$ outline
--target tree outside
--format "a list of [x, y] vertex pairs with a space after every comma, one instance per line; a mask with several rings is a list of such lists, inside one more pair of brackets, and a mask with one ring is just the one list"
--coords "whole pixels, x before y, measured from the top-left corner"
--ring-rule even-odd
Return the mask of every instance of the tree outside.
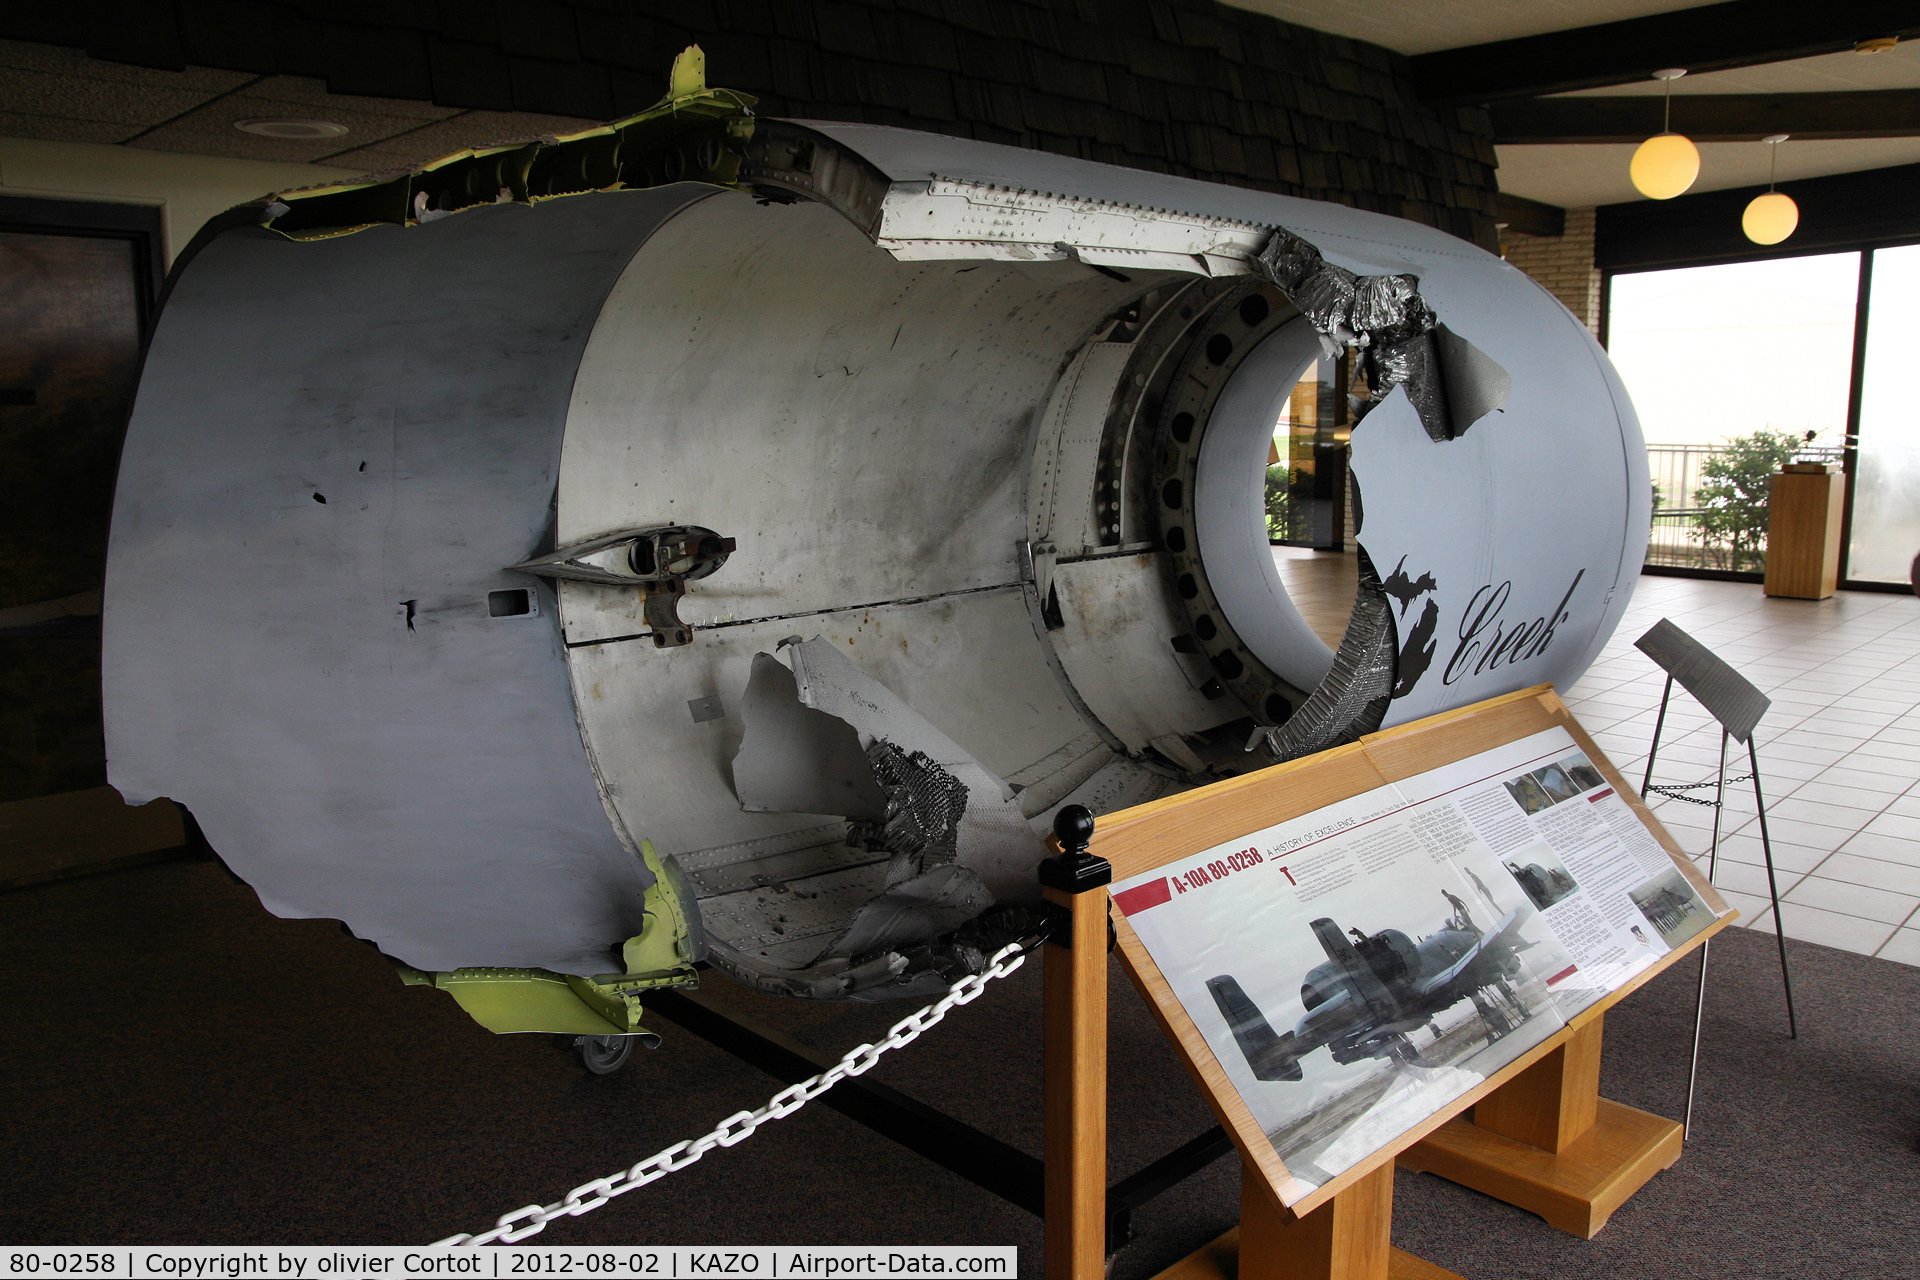
[[1270, 542], [1279, 542], [1288, 539], [1287, 501], [1290, 483], [1290, 473], [1288, 465], [1282, 464], [1267, 466], [1265, 476], [1265, 503], [1266, 519]]
[[1695, 490], [1696, 510], [1692, 518], [1714, 567], [1733, 571], [1764, 570], [1772, 475], [1809, 445], [1816, 432], [1802, 434], [1763, 430], [1732, 439], [1701, 467], [1705, 482]]

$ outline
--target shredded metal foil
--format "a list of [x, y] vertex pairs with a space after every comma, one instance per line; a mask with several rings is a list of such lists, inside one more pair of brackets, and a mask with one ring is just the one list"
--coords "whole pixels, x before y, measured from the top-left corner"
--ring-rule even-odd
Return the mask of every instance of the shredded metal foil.
[[1306, 277], [1290, 295], [1319, 332], [1339, 342], [1349, 341], [1354, 336], [1350, 321], [1357, 295], [1356, 278], [1353, 274], [1335, 266], [1322, 263], [1319, 270]]
[[1350, 324], [1356, 333], [1371, 335], [1376, 342], [1387, 342], [1432, 328], [1435, 322], [1433, 313], [1419, 296], [1417, 278], [1407, 274], [1361, 277], [1356, 278]]
[[966, 785], [921, 751], [905, 751], [887, 740], [875, 738], [866, 751], [877, 782], [888, 795], [887, 816], [882, 824], [851, 823], [849, 840], [862, 840], [871, 848], [893, 852], [904, 869], [889, 876], [889, 884], [901, 882], [936, 865], [953, 862], [957, 856], [958, 829], [969, 799]]
[[1331, 354], [1346, 345], [1360, 347], [1372, 404], [1377, 404], [1397, 387], [1404, 387], [1430, 437], [1438, 442], [1456, 438], [1470, 423], [1453, 421], [1433, 334], [1439, 320], [1419, 293], [1417, 277], [1407, 274], [1361, 276], [1326, 262], [1315, 245], [1279, 228], [1252, 262], [1257, 273], [1285, 292], [1304, 313]]

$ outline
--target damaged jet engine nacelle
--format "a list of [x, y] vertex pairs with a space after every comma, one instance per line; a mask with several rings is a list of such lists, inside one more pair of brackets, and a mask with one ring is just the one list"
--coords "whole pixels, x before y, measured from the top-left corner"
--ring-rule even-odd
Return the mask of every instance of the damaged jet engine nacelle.
[[[1611, 634], [1639, 570], [1650, 512], [1644, 452], [1629, 401], [1594, 338], [1541, 288], [1491, 255], [1429, 227], [1341, 207], [887, 128], [757, 120], [729, 175], [530, 202], [492, 169], [457, 214], [426, 189], [402, 191], [403, 223], [287, 235], [289, 197], [205, 232], [177, 271], [149, 353], [120, 473], [105, 605], [107, 729], [112, 781], [132, 803], [172, 796], [276, 914], [333, 917], [420, 972], [570, 975], [576, 990], [631, 995], [649, 981], [635, 966], [691, 964], [701, 926], [715, 964], [765, 990], [866, 1000], [938, 990], [1029, 925], [1040, 831], [1068, 801], [1101, 812], [1517, 688], [1576, 679]], [[1350, 439], [1364, 571], [1338, 650], [1318, 639], [1287, 595], [1269, 550], [1263, 483], [1276, 422], [1308, 365], [1348, 357], [1363, 418]], [[684, 885], [673, 949], [636, 959], [667, 880]], [[733, 153], [703, 142], [700, 164], [718, 173]]]

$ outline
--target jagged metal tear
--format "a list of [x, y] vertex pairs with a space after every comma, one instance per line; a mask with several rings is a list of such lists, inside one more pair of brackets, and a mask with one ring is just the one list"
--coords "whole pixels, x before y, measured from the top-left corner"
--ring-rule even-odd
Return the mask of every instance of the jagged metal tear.
[[864, 744], [880, 738], [907, 755], [917, 752], [964, 784], [968, 799], [956, 825], [953, 862], [978, 874], [997, 903], [1036, 901], [1039, 895], [1036, 873], [1039, 849], [1010, 787], [905, 702], [825, 640], [818, 638], [788, 646], [798, 696], [804, 704], [845, 721], [858, 732]]
[[945, 938], [995, 906], [1032, 902], [1039, 896], [1035, 868], [1041, 849], [1009, 786], [832, 645], [819, 638], [790, 645], [791, 673], [771, 654], [757, 653], [742, 709], [746, 735], [732, 765], [736, 792], [744, 809], [835, 814], [850, 819], [849, 842], [892, 854], [884, 890], [854, 911], [845, 928], [808, 967], [844, 960], [859, 965]]
[[771, 654], [756, 653], [741, 710], [746, 732], [733, 763], [734, 788], [742, 809], [751, 812], [791, 812], [835, 815], [851, 819], [885, 820], [888, 797], [876, 782], [856, 730], [845, 721], [802, 704], [792, 673]]
[[1505, 409], [1513, 386], [1513, 376], [1500, 364], [1444, 325], [1438, 325], [1434, 337], [1455, 436], [1489, 413]]
[[1409, 274], [1361, 276], [1326, 261], [1314, 244], [1279, 228], [1252, 261], [1255, 272], [1285, 292], [1304, 313], [1331, 359], [1349, 344], [1361, 349], [1371, 405], [1380, 403], [1396, 388], [1403, 388], [1429, 437], [1437, 442], [1456, 439], [1484, 415], [1505, 407], [1513, 381], [1504, 367], [1441, 324], [1418, 290], [1418, 278]]

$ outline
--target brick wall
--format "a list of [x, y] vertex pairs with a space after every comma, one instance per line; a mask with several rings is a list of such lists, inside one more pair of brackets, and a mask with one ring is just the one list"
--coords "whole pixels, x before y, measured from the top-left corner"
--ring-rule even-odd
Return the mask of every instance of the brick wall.
[[1594, 264], [1594, 208], [1566, 209], [1564, 235], [1557, 237], [1538, 237], [1503, 228], [1501, 235], [1502, 254], [1506, 260], [1539, 282], [1598, 335], [1600, 324], [1601, 274]]
[[437, 102], [445, 106], [604, 119], [640, 110], [660, 97], [671, 58], [689, 42], [706, 49], [710, 83], [757, 94], [764, 114], [888, 124], [1040, 149], [1111, 163], [1335, 202], [1413, 219], [1495, 249], [1495, 166], [1490, 120], [1480, 108], [1427, 108], [1417, 101], [1406, 59], [1383, 48], [1202, 0], [504, 0], [436, 4], [421, 0], [119, 0], [108, 23], [83, 4], [0, 5], [0, 37], [85, 48], [97, 57], [167, 70], [194, 66], [322, 78], [333, 92]]

